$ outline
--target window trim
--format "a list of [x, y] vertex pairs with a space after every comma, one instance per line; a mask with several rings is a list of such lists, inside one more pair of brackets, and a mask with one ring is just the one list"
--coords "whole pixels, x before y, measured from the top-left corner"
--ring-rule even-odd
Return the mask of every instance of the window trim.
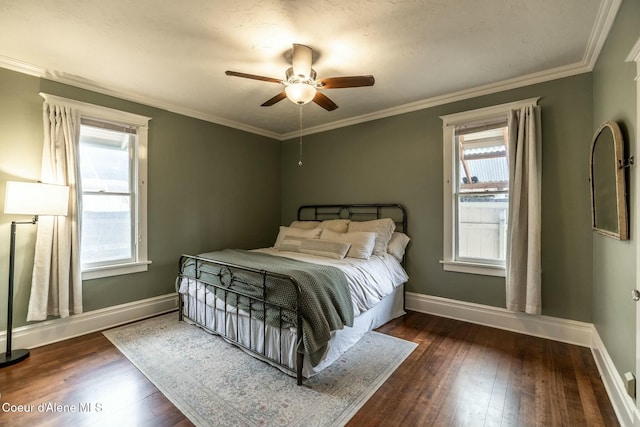
[[135, 227], [137, 231], [136, 252], [136, 258], [133, 262], [122, 264], [114, 264], [89, 268], [82, 271], [82, 281], [87, 280], [146, 271], [151, 262], [148, 258], [147, 208], [148, 146], [148, 123], [152, 118], [136, 114], [61, 97], [40, 92], [40, 95], [45, 101], [73, 108], [78, 112], [79, 118], [84, 117], [101, 121], [133, 126], [137, 128], [137, 142], [134, 153], [137, 159], [137, 173], [135, 178], [137, 182], [136, 212]]
[[540, 98], [536, 97], [519, 101], [446, 115], [439, 117], [443, 122], [443, 220], [443, 258], [440, 262], [446, 271], [504, 277], [506, 274], [504, 265], [477, 262], [460, 261], [456, 259], [456, 247], [455, 243], [456, 231], [454, 226], [456, 219], [456, 210], [454, 204], [457, 203], [454, 193], [455, 189], [453, 179], [453, 173], [456, 167], [454, 163], [455, 159], [454, 135], [455, 127], [461, 125], [472, 125], [495, 120], [508, 115], [509, 111], [529, 105], [536, 105]]

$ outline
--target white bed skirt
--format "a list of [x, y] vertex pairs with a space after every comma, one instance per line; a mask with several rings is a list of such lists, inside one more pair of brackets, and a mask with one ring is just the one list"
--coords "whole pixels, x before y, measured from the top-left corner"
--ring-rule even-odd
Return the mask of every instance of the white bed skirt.
[[[203, 302], [204, 288], [198, 283], [195, 292], [193, 279], [188, 287], [184, 277], [180, 287], [183, 298], [183, 314], [205, 330], [235, 339], [239, 344], [280, 363], [295, 372], [296, 368], [296, 328], [281, 329], [265, 324], [259, 320], [251, 319], [242, 310], [238, 313], [235, 308], [227, 305], [225, 314], [224, 304], [218, 301], [214, 310], [212, 298], [208, 295], [206, 306]], [[362, 313], [354, 319], [354, 326], [333, 332], [328, 349], [320, 363], [314, 367], [310, 365], [308, 358], [304, 359], [302, 374], [306, 379], [328, 367], [370, 330], [374, 329], [404, 314], [404, 285], [400, 285], [391, 293], [370, 309]], [[278, 364], [258, 356], [258, 357], [279, 368]], [[283, 369], [284, 372], [291, 373]]]

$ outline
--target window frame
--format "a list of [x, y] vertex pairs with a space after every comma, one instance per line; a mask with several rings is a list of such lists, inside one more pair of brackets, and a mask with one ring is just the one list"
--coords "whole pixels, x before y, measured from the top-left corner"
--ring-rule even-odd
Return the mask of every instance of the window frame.
[[455, 130], [457, 126], [467, 125], [471, 126], [494, 122], [508, 118], [508, 114], [511, 110], [518, 109], [528, 105], [537, 104], [539, 98], [531, 98], [529, 99], [441, 116], [443, 124], [443, 258], [440, 262], [445, 271], [504, 277], [506, 269], [504, 264], [478, 261], [458, 260], [456, 240], [458, 235], [457, 222], [458, 209], [455, 207], [458, 203], [456, 177], [457, 164]]
[[[136, 230], [132, 240], [135, 248], [133, 261], [124, 263], [111, 263], [82, 269], [82, 281], [147, 271], [151, 261], [148, 257], [147, 210], [148, 164], [148, 123], [152, 118], [136, 114], [47, 94], [39, 93], [46, 101], [71, 108], [78, 112], [77, 136], [79, 145], [80, 122], [83, 117], [94, 121], [111, 123], [136, 128], [136, 142], [132, 151], [134, 158], [132, 164], [136, 170], [131, 180], [137, 182], [134, 187], [135, 193], [133, 198], [135, 205], [131, 207], [135, 210], [132, 227]], [[80, 202], [82, 199], [82, 188], [78, 188], [76, 196]], [[79, 202], [79, 218], [82, 218], [81, 205]], [[75, 147], [79, 154], [79, 146]], [[81, 172], [77, 170], [78, 177]]]

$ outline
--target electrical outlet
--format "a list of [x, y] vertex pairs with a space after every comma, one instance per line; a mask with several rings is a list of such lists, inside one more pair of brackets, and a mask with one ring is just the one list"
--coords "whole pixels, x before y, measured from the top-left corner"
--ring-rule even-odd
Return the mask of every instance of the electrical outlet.
[[636, 380], [634, 375], [630, 372], [626, 372], [624, 375], [624, 381], [626, 392], [633, 398], [637, 397], [636, 396]]

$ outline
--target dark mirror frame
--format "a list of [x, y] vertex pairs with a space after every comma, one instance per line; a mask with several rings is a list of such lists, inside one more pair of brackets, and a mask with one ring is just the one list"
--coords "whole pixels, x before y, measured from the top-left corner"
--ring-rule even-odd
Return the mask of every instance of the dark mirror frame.
[[[592, 229], [601, 234], [621, 240], [628, 240], [628, 219], [626, 193], [624, 150], [624, 142], [619, 125], [612, 121], [606, 121], [595, 132], [592, 140], [590, 162], [590, 173]], [[601, 144], [612, 144], [614, 147], [607, 147]], [[594, 170], [598, 172], [594, 175]]]

